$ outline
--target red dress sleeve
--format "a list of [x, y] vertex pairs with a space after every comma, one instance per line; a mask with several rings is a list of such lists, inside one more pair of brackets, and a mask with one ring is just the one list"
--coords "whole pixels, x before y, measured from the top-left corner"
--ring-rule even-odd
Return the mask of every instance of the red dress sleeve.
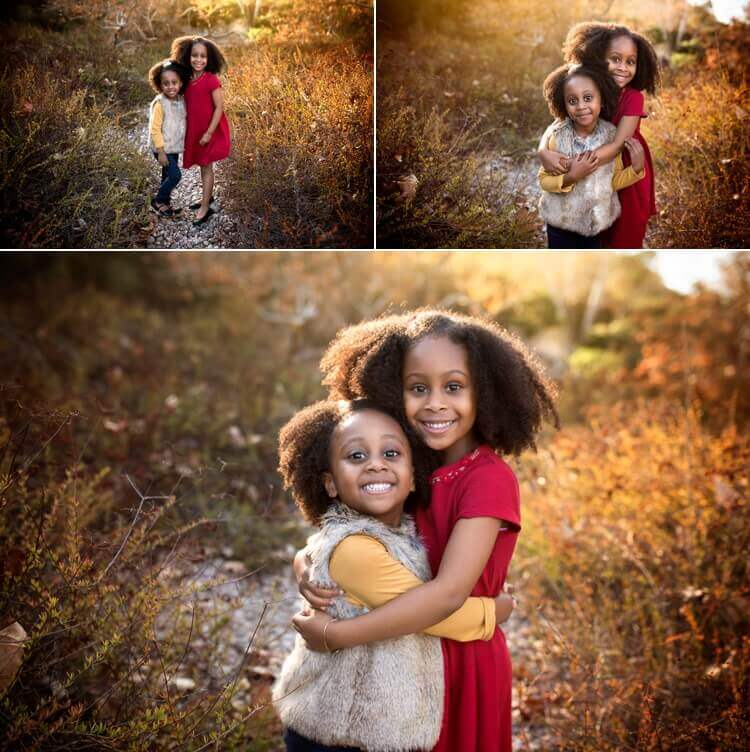
[[515, 530], [520, 530], [521, 525], [520, 514], [520, 497], [518, 483], [513, 471], [501, 460], [495, 461], [490, 459], [470, 469], [464, 479], [459, 494], [456, 518], [491, 517], [501, 519], [511, 524]]
[[648, 117], [644, 110], [644, 98], [643, 93], [635, 89], [628, 88], [623, 93], [623, 97], [621, 109], [622, 116], [627, 116]]
[[214, 74], [209, 73], [208, 76], [207, 87], [210, 92], [218, 88], [221, 88], [222, 86], [220, 78]]

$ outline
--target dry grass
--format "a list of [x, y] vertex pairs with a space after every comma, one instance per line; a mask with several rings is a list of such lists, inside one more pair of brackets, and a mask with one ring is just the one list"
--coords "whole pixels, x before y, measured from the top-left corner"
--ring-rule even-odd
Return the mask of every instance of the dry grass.
[[29, 66], [6, 72], [0, 80], [7, 95], [7, 107], [0, 118], [0, 189], [2, 193], [2, 208], [0, 212], [4, 244], [11, 247], [124, 247], [140, 244], [148, 226], [147, 205], [148, 167], [134, 146], [103, 111], [93, 106], [86, 90], [71, 86], [51, 71]]
[[232, 123], [235, 158], [230, 167], [234, 182], [233, 203], [237, 211], [262, 217], [261, 244], [276, 247], [372, 247], [372, 63], [352, 45], [337, 45], [330, 48], [277, 47], [262, 45], [237, 57], [228, 78], [228, 114]]
[[643, 132], [654, 154], [658, 207], [662, 210], [650, 242], [654, 247], [719, 248], [746, 248], [750, 239], [750, 132], [747, 121], [750, 116], [750, 89], [745, 85], [732, 83], [726, 71], [709, 71], [695, 65], [672, 76], [655, 103], [655, 115], [644, 123]]

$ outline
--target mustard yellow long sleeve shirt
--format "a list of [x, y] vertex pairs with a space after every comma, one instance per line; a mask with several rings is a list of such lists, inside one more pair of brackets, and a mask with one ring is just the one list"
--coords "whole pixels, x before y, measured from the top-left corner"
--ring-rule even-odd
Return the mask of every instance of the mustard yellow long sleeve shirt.
[[164, 117], [164, 111], [161, 102], [157, 101], [154, 105], [150, 126], [150, 134], [153, 145], [157, 150], [164, 148], [164, 139], [162, 132]]
[[[349, 602], [372, 609], [382, 605], [408, 590], [424, 583], [391, 555], [381, 542], [364, 534], [354, 534], [343, 539], [335, 549], [329, 560], [329, 571], [332, 578], [347, 595]], [[490, 640], [496, 629], [494, 599], [486, 597], [469, 597], [461, 608], [445, 619], [422, 631], [427, 634], [459, 641]]]
[[[645, 167], [639, 173], [630, 165], [625, 168], [620, 153], [614, 159], [614, 173], [612, 181], [612, 187], [616, 192], [637, 182], [645, 176]], [[563, 187], [564, 175], [552, 175], [541, 168], [538, 173], [541, 187], [545, 191], [553, 193], [566, 193], [573, 190], [575, 183]], [[548, 148], [554, 152], [557, 148], [555, 136], [551, 135], [548, 142]]]

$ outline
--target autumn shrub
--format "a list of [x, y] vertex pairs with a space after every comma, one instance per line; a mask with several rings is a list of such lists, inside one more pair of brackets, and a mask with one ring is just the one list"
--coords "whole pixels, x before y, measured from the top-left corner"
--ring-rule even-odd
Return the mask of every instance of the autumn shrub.
[[744, 749], [750, 729], [750, 667], [748, 567], [745, 552], [750, 540], [747, 467], [750, 460], [750, 441], [731, 424], [714, 434], [700, 426], [699, 406], [653, 400], [591, 408], [587, 425], [571, 426], [559, 434], [539, 457], [525, 465], [527, 495], [525, 533], [520, 540], [519, 561], [527, 597], [539, 607], [532, 615], [536, 637], [544, 647], [537, 664], [536, 689], [529, 692], [532, 701], [520, 710], [528, 721], [541, 712], [557, 734], [559, 749], [588, 751]]
[[750, 139], [748, 127], [750, 112], [750, 93], [746, 84], [732, 83], [727, 69], [687, 66], [670, 76], [654, 106], [654, 115], [644, 122], [643, 132], [653, 152], [659, 215], [650, 244], [656, 247], [713, 248], [743, 248], [748, 246], [750, 219]]
[[75, 416], [37, 410], [32, 412], [4, 402], [0, 426], [0, 545], [3, 549], [0, 597], [1, 627], [16, 621], [26, 632], [21, 668], [1, 698], [0, 746], [8, 750], [118, 750], [207, 749], [232, 735], [245, 744], [220, 748], [267, 749], [278, 732], [268, 700], [268, 681], [254, 681], [246, 663], [253, 648], [254, 634], [247, 634], [245, 656], [230, 655], [229, 675], [223, 673], [229, 638], [225, 609], [202, 597], [229, 577], [200, 579], [200, 564], [207, 554], [198, 542], [212, 523], [197, 516], [183, 523], [173, 514], [180, 501], [176, 487], [142, 491], [131, 477], [117, 478], [107, 469], [75, 461], [75, 441], [70, 428]]
[[234, 158], [231, 167], [234, 183], [233, 200], [238, 212], [261, 219], [261, 245], [280, 247], [372, 247], [372, 201], [372, 73], [370, 60], [351, 45], [337, 45], [328, 49], [260, 46], [240, 57], [230, 72], [227, 97], [228, 112], [233, 128]]
[[[83, 67], [71, 78], [45, 64], [43, 51], [38, 60], [6, 67], [0, 79], [6, 94], [6, 106], [0, 116], [0, 194], [3, 198], [0, 213], [4, 243], [11, 247], [124, 247], [141, 246], [148, 224], [148, 166], [135, 146], [116, 125], [110, 112], [97, 105], [97, 87], [89, 87], [81, 80], [87, 73]], [[34, 45], [28, 40], [28, 55]]]
[[479, 161], [471, 153], [481, 139], [472, 127], [457, 131], [447, 122], [446, 114], [436, 109], [422, 117], [408, 103], [402, 89], [395, 94], [385, 94], [379, 98], [378, 157], [378, 247], [385, 248], [527, 247], [535, 245], [533, 224], [527, 213], [517, 214], [512, 196], [495, 183], [490, 175], [483, 172]]

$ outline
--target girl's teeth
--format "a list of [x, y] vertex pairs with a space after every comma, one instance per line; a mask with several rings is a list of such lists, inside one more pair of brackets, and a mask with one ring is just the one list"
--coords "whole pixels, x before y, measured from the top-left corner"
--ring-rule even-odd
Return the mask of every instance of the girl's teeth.
[[424, 424], [428, 429], [433, 430], [443, 430], [447, 428], [451, 425], [453, 421], [446, 421], [444, 422], [425, 422]]
[[364, 486], [364, 490], [369, 493], [383, 493], [387, 491], [391, 488], [391, 483], [371, 483]]

